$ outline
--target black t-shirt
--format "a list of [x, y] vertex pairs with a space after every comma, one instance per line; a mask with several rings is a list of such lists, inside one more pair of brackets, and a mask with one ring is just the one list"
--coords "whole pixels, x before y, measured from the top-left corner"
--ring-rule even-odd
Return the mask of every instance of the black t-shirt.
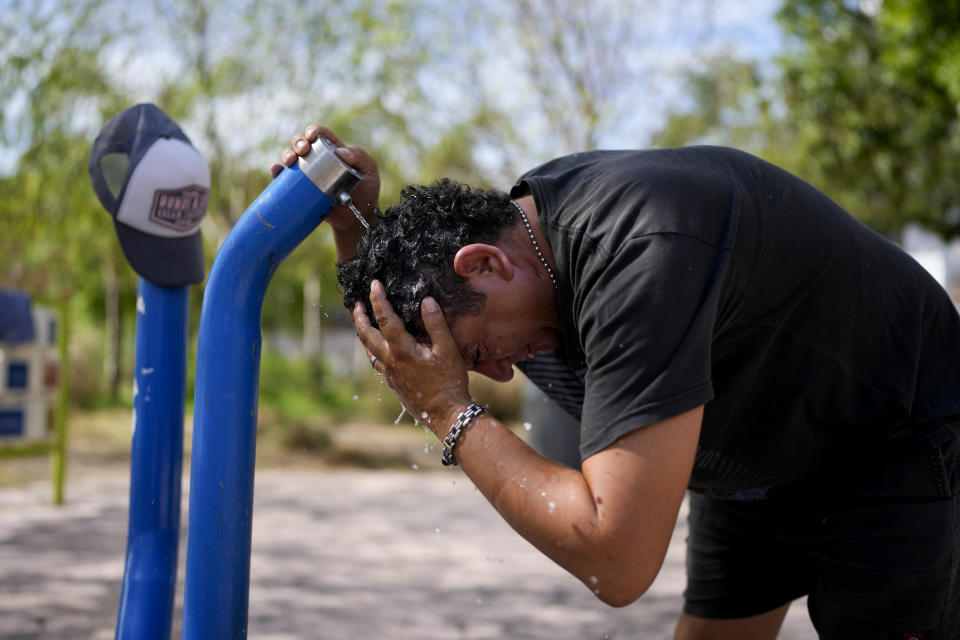
[[557, 265], [559, 307], [565, 342], [561, 357], [541, 357], [520, 364], [527, 375], [581, 420], [581, 454], [584, 459], [633, 430], [705, 404], [705, 412], [691, 487], [719, 494], [761, 498], [769, 488], [824, 473], [854, 456], [867, 457], [902, 439], [931, 433], [960, 421], [960, 317], [942, 287], [906, 253], [866, 227], [810, 184], [747, 153], [718, 147], [688, 147], [679, 149], [587, 152], [556, 159], [521, 176], [512, 195], [531, 192]]

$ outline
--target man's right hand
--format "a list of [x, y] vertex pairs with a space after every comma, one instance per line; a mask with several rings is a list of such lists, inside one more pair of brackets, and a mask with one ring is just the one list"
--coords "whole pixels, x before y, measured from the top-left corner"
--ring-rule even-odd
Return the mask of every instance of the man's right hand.
[[[300, 157], [309, 155], [312, 143], [321, 135], [334, 144], [338, 157], [363, 174], [363, 180], [352, 190], [351, 194], [354, 204], [368, 222], [373, 225], [380, 188], [380, 179], [376, 161], [358, 145], [347, 146], [328, 128], [316, 125], [308, 125], [303, 134], [298, 133], [292, 136], [290, 146], [281, 153], [282, 164], [273, 164], [270, 168], [271, 175], [275, 178], [285, 167], [292, 166]], [[353, 227], [359, 227], [359, 223], [351, 211], [345, 206], [336, 206], [326, 219], [336, 232], [345, 232], [352, 236], [356, 231]]]

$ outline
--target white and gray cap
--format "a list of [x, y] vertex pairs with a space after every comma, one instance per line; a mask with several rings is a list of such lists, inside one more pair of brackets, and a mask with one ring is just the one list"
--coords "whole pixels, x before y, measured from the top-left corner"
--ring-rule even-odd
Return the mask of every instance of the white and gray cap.
[[154, 104], [138, 104], [117, 115], [106, 124], [94, 141], [89, 163], [89, 170], [95, 192], [103, 205], [113, 218], [123, 253], [139, 275], [159, 285], [180, 286], [202, 282], [205, 271], [200, 224], [205, 214], [210, 188], [210, 173], [208, 165], [176, 123]]

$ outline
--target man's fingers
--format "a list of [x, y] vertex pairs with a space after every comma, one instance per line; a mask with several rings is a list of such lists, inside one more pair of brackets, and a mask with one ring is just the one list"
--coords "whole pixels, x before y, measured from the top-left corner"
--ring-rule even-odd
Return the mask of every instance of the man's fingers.
[[426, 297], [421, 304], [421, 317], [425, 328], [430, 338], [434, 351], [438, 357], [452, 353], [459, 360], [458, 350], [443, 313], [435, 299], [431, 297]]
[[295, 151], [298, 156], [305, 157], [310, 153], [311, 149], [310, 141], [302, 134], [295, 134], [291, 139], [291, 148]]
[[310, 124], [305, 130], [306, 138], [311, 142], [316, 141], [319, 136], [322, 136], [338, 147], [346, 146], [344, 144], [334, 132], [328, 128], [323, 126]]
[[384, 286], [377, 280], [373, 280], [371, 284], [370, 299], [376, 320], [382, 334], [388, 341], [403, 344], [404, 340], [404, 334], [412, 340], [412, 338], [406, 331], [401, 320], [394, 311], [387, 298]]
[[380, 332], [372, 325], [364, 307], [359, 301], [355, 306], [352, 315], [354, 324], [357, 334], [361, 341], [367, 349], [369, 355], [374, 355], [379, 354], [377, 358], [382, 358], [386, 351], [386, 342]]
[[396, 314], [387, 298], [384, 286], [375, 279], [371, 284], [370, 298], [376, 320], [383, 338], [394, 359], [404, 353], [418, 358], [429, 357], [431, 353], [430, 348], [420, 343], [407, 331], [401, 318]]
[[371, 156], [359, 146], [355, 145], [340, 147], [335, 152], [342, 160], [356, 169], [366, 176], [372, 176], [378, 174], [377, 164], [373, 157]]

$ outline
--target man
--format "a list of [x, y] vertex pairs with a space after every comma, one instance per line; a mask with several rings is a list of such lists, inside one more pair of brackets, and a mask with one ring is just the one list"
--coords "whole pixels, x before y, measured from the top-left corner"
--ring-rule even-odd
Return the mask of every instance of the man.
[[[375, 369], [384, 376], [405, 407], [445, 442], [444, 459], [459, 465], [512, 527], [613, 607], [631, 603], [646, 591], [661, 566], [685, 490], [691, 489], [688, 584], [676, 638], [774, 638], [791, 600], [806, 594], [813, 622], [822, 638], [948, 638], [960, 636], [960, 535], [956, 433], [960, 426], [960, 317], [941, 287], [900, 249], [867, 229], [820, 192], [794, 176], [745, 153], [713, 146], [667, 150], [589, 152], [556, 159], [523, 175], [508, 195], [442, 181], [430, 187], [409, 187], [361, 238], [342, 212], [335, 225], [344, 298]], [[467, 370], [508, 381], [515, 364], [581, 420], [582, 472], [539, 456], [469, 398]], [[364, 173], [374, 185], [375, 162], [354, 146], [339, 153]], [[375, 188], [354, 195], [369, 219], [376, 203]], [[332, 133], [308, 128], [306, 138]]]

